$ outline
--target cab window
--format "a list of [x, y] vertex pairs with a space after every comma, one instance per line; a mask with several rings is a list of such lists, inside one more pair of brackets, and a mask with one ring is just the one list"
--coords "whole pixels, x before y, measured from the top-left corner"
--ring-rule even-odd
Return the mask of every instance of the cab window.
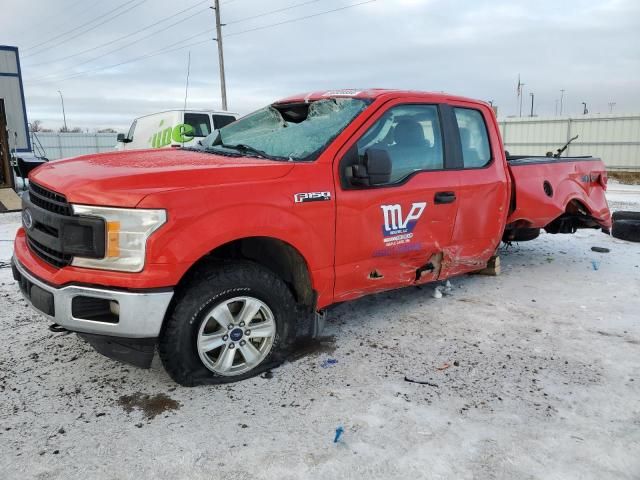
[[490, 162], [491, 158], [487, 131], [484, 119], [480, 111], [472, 109], [462, 108], [454, 108], [455, 115], [459, 131], [463, 160], [464, 168], [477, 168], [486, 166]]
[[235, 121], [235, 117], [228, 115], [212, 115], [213, 119], [214, 128], [217, 129], [223, 128], [225, 126]]
[[367, 131], [357, 143], [358, 157], [362, 160], [367, 150], [373, 148], [386, 150], [389, 154], [392, 165], [390, 184], [399, 182], [415, 172], [429, 170], [440, 170], [444, 168], [441, 132], [437, 107], [433, 105], [404, 105], [391, 108]]
[[192, 113], [184, 113], [184, 123], [191, 126], [193, 129], [193, 137], [205, 137], [211, 133], [211, 128], [210, 119], [208, 114]]

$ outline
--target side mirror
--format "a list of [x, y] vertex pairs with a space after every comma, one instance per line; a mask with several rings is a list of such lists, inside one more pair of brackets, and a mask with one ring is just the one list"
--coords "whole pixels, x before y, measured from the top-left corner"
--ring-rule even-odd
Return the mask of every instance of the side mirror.
[[363, 164], [353, 165], [351, 181], [352, 185], [365, 186], [383, 185], [390, 182], [392, 170], [392, 163], [388, 151], [381, 149], [371, 148], [366, 151], [364, 157]]
[[128, 139], [125, 135], [124, 133], [118, 133], [117, 136], [117, 142], [124, 143], [130, 143], [132, 139]]

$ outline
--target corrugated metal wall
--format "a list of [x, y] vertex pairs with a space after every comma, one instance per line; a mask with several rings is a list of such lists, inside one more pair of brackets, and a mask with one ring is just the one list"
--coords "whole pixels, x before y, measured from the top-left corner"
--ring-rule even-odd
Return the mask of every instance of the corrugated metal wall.
[[41, 144], [44, 151], [44, 156], [51, 160], [78, 156], [86, 154], [106, 152], [114, 150], [117, 143], [117, 134], [107, 133], [59, 133], [39, 132], [33, 135], [34, 150], [36, 154], [40, 155], [38, 147], [38, 142]]
[[548, 117], [529, 117], [502, 119], [499, 124], [506, 150], [515, 155], [543, 155], [548, 151], [555, 151], [572, 137], [579, 134], [578, 139], [571, 144], [564, 154], [573, 156], [590, 155], [602, 158], [609, 170], [640, 171], [640, 115], [609, 114], [611, 115], [588, 115], [568, 118]]

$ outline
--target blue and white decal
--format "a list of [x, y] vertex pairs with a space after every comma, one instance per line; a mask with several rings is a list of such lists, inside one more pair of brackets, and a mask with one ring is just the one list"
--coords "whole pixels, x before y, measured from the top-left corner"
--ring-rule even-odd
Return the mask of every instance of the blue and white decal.
[[413, 237], [413, 231], [427, 204], [426, 202], [415, 202], [412, 206], [408, 214], [404, 217], [401, 205], [397, 204], [391, 205], [381, 205], [383, 216], [384, 224], [382, 228], [383, 232], [383, 240], [386, 247], [409, 243]]

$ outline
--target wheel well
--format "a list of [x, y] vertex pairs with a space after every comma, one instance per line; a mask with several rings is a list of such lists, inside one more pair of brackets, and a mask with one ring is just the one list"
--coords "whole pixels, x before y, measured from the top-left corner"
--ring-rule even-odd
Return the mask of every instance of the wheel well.
[[291, 245], [281, 240], [269, 237], [248, 237], [227, 243], [216, 248], [200, 259], [192, 266], [183, 277], [180, 284], [184, 283], [197, 274], [198, 270], [205, 268], [213, 263], [231, 260], [249, 260], [259, 264], [269, 269], [279, 276], [291, 290], [297, 303], [309, 307], [315, 307], [316, 295], [312, 287], [310, 274], [304, 257]]
[[552, 234], [561, 233], [574, 233], [580, 228], [599, 228], [598, 224], [592, 216], [586, 205], [578, 199], [573, 199], [567, 203], [564, 213], [544, 227], [547, 232]]

